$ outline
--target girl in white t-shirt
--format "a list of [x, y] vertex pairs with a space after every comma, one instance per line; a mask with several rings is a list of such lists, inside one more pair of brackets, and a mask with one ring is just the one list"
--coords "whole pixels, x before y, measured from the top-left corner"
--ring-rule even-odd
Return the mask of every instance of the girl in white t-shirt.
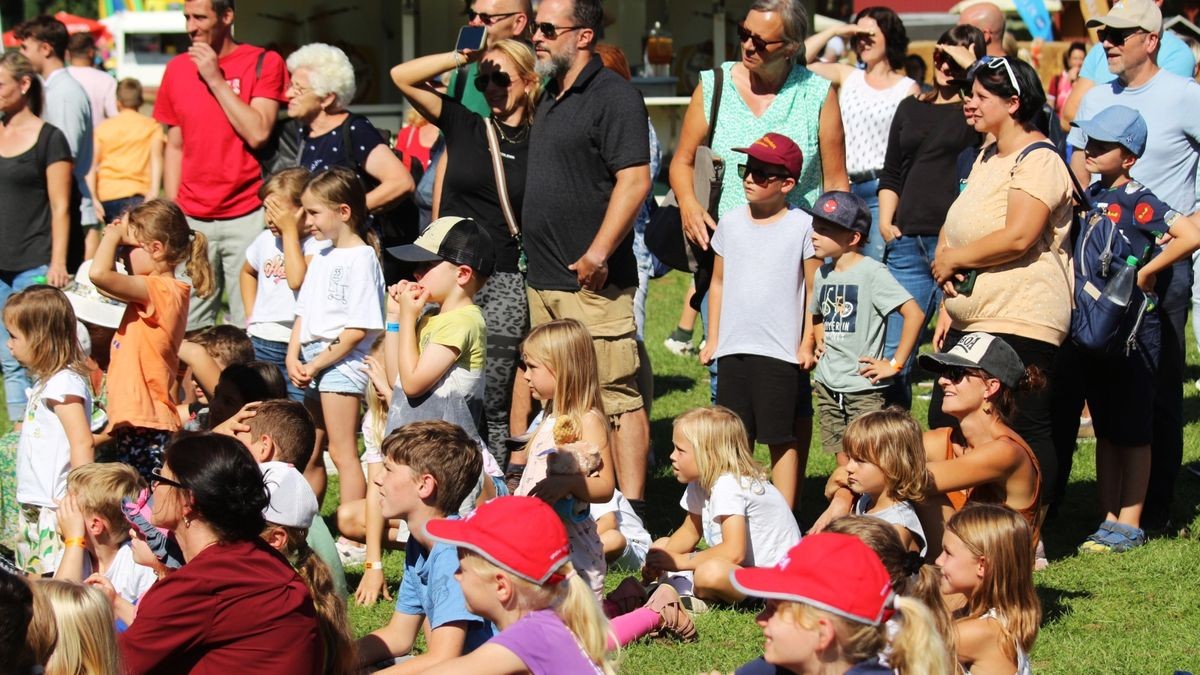
[[312, 257], [331, 244], [311, 236], [300, 200], [304, 187], [311, 175], [305, 168], [295, 167], [273, 174], [263, 185], [258, 193], [264, 204], [267, 229], [260, 233], [248, 248], [239, 283], [247, 318], [247, 330], [254, 345], [255, 359], [275, 364], [288, 383], [289, 399], [303, 402], [303, 392], [289, 381], [285, 360], [295, 316], [296, 297], [302, 284]]
[[[693, 409], [674, 420], [672, 466], [677, 480], [688, 485], [680, 504], [689, 514], [670, 537], [657, 540], [647, 554], [643, 578], [663, 576], [684, 595], [684, 605], [701, 612], [704, 606], [696, 598], [739, 603], [745, 596], [731, 585], [730, 572], [744, 566], [768, 567], [777, 563], [801, 538], [799, 527], [785, 499], [753, 457], [745, 428], [738, 415], [722, 405]], [[702, 538], [709, 544], [704, 551], [695, 550]]]
[[[374, 234], [366, 231], [367, 211], [363, 185], [354, 172], [339, 166], [311, 177], [301, 197], [307, 223], [316, 239], [333, 243], [312, 258], [300, 291], [286, 359], [288, 377], [296, 387], [309, 387], [319, 392], [319, 405], [309, 404], [318, 429], [326, 434], [330, 456], [338, 469], [343, 502], [366, 497], [366, 482], [358, 459], [356, 436], [359, 424], [359, 411], [367, 380], [363, 367], [366, 354], [383, 328], [384, 281]], [[315, 452], [305, 473], [323, 498], [325, 480], [322, 453]]]
[[65, 294], [50, 286], [35, 286], [11, 295], [3, 310], [3, 323], [9, 334], [8, 346], [14, 357], [35, 379], [23, 417], [17, 455], [17, 500], [20, 505], [18, 523], [21, 536], [17, 546], [16, 559], [17, 565], [31, 574], [53, 573], [64, 545], [56, 531], [55, 513], [58, 501], [65, 495], [67, 475], [71, 469], [95, 461], [91, 429], [92, 397], [86, 374], [85, 359], [77, 337], [75, 313]]

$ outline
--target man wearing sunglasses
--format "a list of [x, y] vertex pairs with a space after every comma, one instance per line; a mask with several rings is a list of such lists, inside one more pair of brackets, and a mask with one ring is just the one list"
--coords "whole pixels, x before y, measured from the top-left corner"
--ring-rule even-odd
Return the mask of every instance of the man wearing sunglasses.
[[[474, 0], [466, 13], [468, 25], [485, 28], [486, 36], [485, 47], [507, 39], [527, 40], [533, 14], [530, 0]], [[464, 68], [453, 73], [448, 83], [448, 94], [473, 112], [485, 118], [490, 117], [490, 107], [482, 91], [473, 86], [479, 70], [478, 62], [473, 61]]]
[[[1091, 88], [1079, 105], [1078, 119], [1091, 119], [1111, 105], [1122, 105], [1141, 112], [1148, 130], [1144, 152], [1130, 174], [1174, 210], [1189, 215], [1196, 211], [1195, 177], [1200, 159], [1200, 83], [1161, 69], [1158, 62], [1164, 42], [1161, 10], [1150, 0], [1122, 0], [1105, 16], [1088, 22], [1088, 28], [1098, 28], [1109, 71], [1117, 77], [1113, 82]], [[1180, 261], [1158, 275], [1156, 287], [1162, 328], [1162, 343], [1155, 397], [1151, 475], [1142, 521], [1143, 529], [1158, 530], [1165, 526], [1183, 450], [1182, 374], [1185, 356], [1185, 337], [1189, 293], [1194, 303], [1200, 296], [1192, 286], [1193, 271], [1189, 260]], [[1084, 185], [1090, 178], [1084, 164], [1084, 153], [1076, 151], [1072, 158], [1072, 170]], [[1070, 130], [1069, 144], [1082, 151], [1088, 139], [1079, 127]]]
[[576, 318], [590, 329], [597, 349], [604, 406], [617, 423], [616, 445], [618, 486], [636, 508], [642, 503], [649, 436], [648, 420], [636, 379], [639, 363], [632, 301], [639, 280], [632, 250], [632, 224], [651, 186], [648, 117], [641, 95], [628, 81], [605, 67], [594, 50], [605, 15], [600, 0], [543, 0], [539, 6], [532, 34], [539, 74], [549, 80], [532, 125], [522, 222], [528, 265], [529, 309], [533, 326], [563, 318]]

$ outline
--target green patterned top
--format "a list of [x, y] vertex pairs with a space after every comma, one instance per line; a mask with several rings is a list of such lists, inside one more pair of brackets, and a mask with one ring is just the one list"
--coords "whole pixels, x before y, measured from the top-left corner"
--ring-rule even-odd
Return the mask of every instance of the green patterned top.
[[[722, 63], [724, 88], [712, 148], [715, 154], [725, 160], [726, 168], [718, 211], [720, 216], [735, 207], [746, 203], [742, 182], [738, 177], [736, 167], [747, 160], [745, 154], [731, 151], [736, 147], [746, 147], [769, 132], [781, 133], [796, 142], [803, 154], [803, 169], [797, 186], [789, 195], [789, 202], [809, 207], [823, 191], [823, 184], [818, 135], [820, 113], [831, 83], [803, 66], [795, 65], [784, 85], [762, 116], [754, 116], [733, 83], [732, 68], [737, 62]], [[713, 85], [713, 71], [702, 71], [701, 82], [706, 119], [711, 119], [711, 89]]]

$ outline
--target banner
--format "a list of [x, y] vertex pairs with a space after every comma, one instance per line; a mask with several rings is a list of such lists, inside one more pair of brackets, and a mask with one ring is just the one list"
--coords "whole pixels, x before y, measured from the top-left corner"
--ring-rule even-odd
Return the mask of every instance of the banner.
[[1034, 40], [1039, 38], [1045, 41], [1053, 41], [1053, 29], [1044, 0], [1014, 0], [1014, 5]]

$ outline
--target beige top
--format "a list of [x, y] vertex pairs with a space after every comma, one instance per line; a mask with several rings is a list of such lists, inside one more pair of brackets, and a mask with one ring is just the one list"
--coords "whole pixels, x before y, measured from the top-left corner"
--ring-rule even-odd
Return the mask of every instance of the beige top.
[[1005, 156], [997, 155], [993, 144], [984, 148], [973, 166], [965, 188], [947, 212], [943, 233], [946, 244], [951, 247], [962, 247], [1005, 226], [1010, 190], [1020, 190], [1043, 202], [1050, 210], [1050, 218], [1042, 237], [1021, 257], [1009, 263], [980, 269], [972, 294], [946, 299], [945, 306], [955, 329], [967, 332], [979, 331], [1017, 335], [1058, 345], [1066, 339], [1070, 323], [1072, 283], [1068, 237], [1071, 218], [1071, 183], [1064, 161], [1050, 149], [1034, 149], [1019, 162], [1020, 150]]

